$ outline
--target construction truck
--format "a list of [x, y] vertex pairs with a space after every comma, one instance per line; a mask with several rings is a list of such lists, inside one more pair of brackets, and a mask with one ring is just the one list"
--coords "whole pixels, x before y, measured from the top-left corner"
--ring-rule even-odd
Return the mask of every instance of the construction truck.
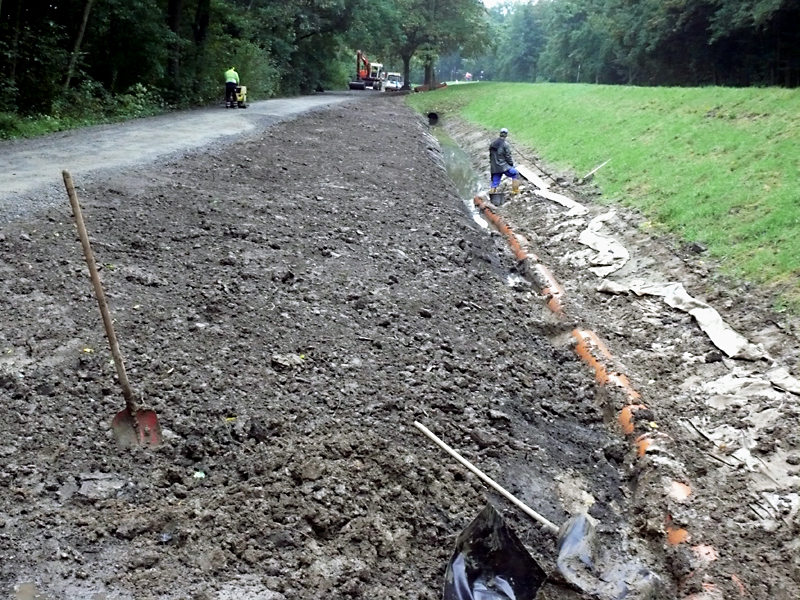
[[386, 83], [386, 73], [383, 69], [383, 63], [371, 63], [363, 52], [359, 50], [356, 55], [356, 74], [355, 79], [349, 82], [349, 88], [364, 90], [369, 86], [374, 90], [383, 91]]

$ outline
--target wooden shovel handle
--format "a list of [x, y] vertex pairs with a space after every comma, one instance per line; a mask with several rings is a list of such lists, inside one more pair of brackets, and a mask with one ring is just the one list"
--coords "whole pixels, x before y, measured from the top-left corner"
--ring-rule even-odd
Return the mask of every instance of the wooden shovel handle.
[[120, 382], [127, 408], [131, 416], [135, 416], [137, 407], [125, 369], [116, 336], [114, 331], [111, 317], [106, 299], [97, 268], [77, 196], [71, 176], [65, 169], [62, 173], [72, 209], [77, 224], [79, 236], [83, 247], [84, 254], [90, 273], [96, 297]]
[[427, 427], [414, 420], [414, 426], [451, 456], [510, 501], [552, 533], [558, 535], [559, 531], [559, 527], [529, 507], [468, 461], [452, 448], [430, 431]]

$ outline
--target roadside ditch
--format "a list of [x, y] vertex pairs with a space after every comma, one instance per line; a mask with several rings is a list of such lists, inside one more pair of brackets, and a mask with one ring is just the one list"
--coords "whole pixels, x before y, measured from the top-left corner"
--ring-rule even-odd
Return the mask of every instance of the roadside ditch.
[[[609, 429], [630, 442], [625, 461], [626, 485], [632, 501], [630, 516], [634, 529], [664, 555], [680, 597], [710, 600], [723, 597], [794, 598], [799, 592], [800, 561], [780, 561], [780, 555], [796, 557], [800, 480], [797, 428], [798, 407], [798, 322], [768, 310], [768, 298], [753, 293], [753, 287], [720, 277], [699, 244], [679, 246], [672, 240], [655, 235], [642, 215], [597, 201], [599, 191], [576, 176], [537, 169], [539, 161], [532, 149], [514, 148], [529, 180], [522, 194], [497, 208], [481, 193], [473, 201], [499, 232], [562, 328], [550, 339], [561, 347], [572, 347], [590, 367], [603, 391], [598, 396]], [[470, 158], [473, 168], [488, 180], [486, 149], [495, 135], [454, 119], [445, 119], [443, 127]]]

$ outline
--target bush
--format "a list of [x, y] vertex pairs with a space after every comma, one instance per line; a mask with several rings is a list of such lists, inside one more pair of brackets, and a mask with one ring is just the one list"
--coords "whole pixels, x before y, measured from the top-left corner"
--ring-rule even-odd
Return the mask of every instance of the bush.
[[91, 80], [84, 80], [75, 88], [70, 90], [66, 96], [53, 104], [52, 115], [23, 115], [12, 112], [0, 112], [0, 138], [5, 139], [21, 137], [31, 137], [88, 125], [111, 122], [157, 114], [165, 110], [166, 106], [158, 90], [136, 83], [123, 94], [114, 95], [109, 92], [98, 82]]
[[132, 85], [126, 92], [115, 97], [113, 105], [114, 116], [126, 118], [135, 118], [153, 115], [162, 112], [166, 109], [166, 104], [160, 94], [155, 89], [149, 88], [140, 83]]

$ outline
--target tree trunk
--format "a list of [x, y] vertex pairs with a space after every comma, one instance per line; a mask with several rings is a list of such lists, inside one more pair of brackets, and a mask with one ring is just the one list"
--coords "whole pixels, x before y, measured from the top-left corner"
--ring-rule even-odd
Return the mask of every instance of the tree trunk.
[[407, 90], [411, 89], [410, 85], [410, 62], [412, 57], [412, 53], [407, 55], [401, 55], [403, 62], [403, 76], [404, 84], [402, 89]]
[[84, 34], [87, 26], [88, 20], [93, 2], [93, 0], [87, 0], [85, 6], [82, 20], [75, 43], [68, 66], [62, 92], [65, 94], [68, 90], [78, 58]]
[[[195, 54], [195, 62], [201, 64], [205, 62], [206, 46], [205, 42], [207, 38], [210, 21], [210, 8], [211, 0], [198, 0], [197, 8], [195, 14], [195, 21], [193, 25], [193, 30], [195, 46], [194, 50]], [[200, 96], [201, 86], [201, 80], [196, 76], [192, 78], [193, 82], [193, 89], [195, 96]]]
[[9, 84], [11, 87], [15, 87], [16, 77], [16, 72], [18, 60], [18, 55], [20, 31], [20, 24], [22, 0], [17, 0], [16, 15], [15, 13], [14, 21], [11, 48], [9, 80]]
[[194, 36], [195, 46], [201, 46], [207, 37], [210, 20], [210, 6], [211, 0], [199, 0], [195, 16], [194, 31]]
[[[169, 0], [168, 7], [168, 25], [171, 31], [177, 36], [179, 36], [181, 22], [182, 0]], [[180, 44], [176, 41], [171, 50], [168, 65], [168, 74], [170, 78], [170, 82], [173, 87], [177, 87], [180, 65]]]
[[436, 78], [434, 63], [433, 59], [428, 59], [425, 65], [425, 80], [424, 84], [428, 86], [429, 90], [435, 90], [437, 85]]

